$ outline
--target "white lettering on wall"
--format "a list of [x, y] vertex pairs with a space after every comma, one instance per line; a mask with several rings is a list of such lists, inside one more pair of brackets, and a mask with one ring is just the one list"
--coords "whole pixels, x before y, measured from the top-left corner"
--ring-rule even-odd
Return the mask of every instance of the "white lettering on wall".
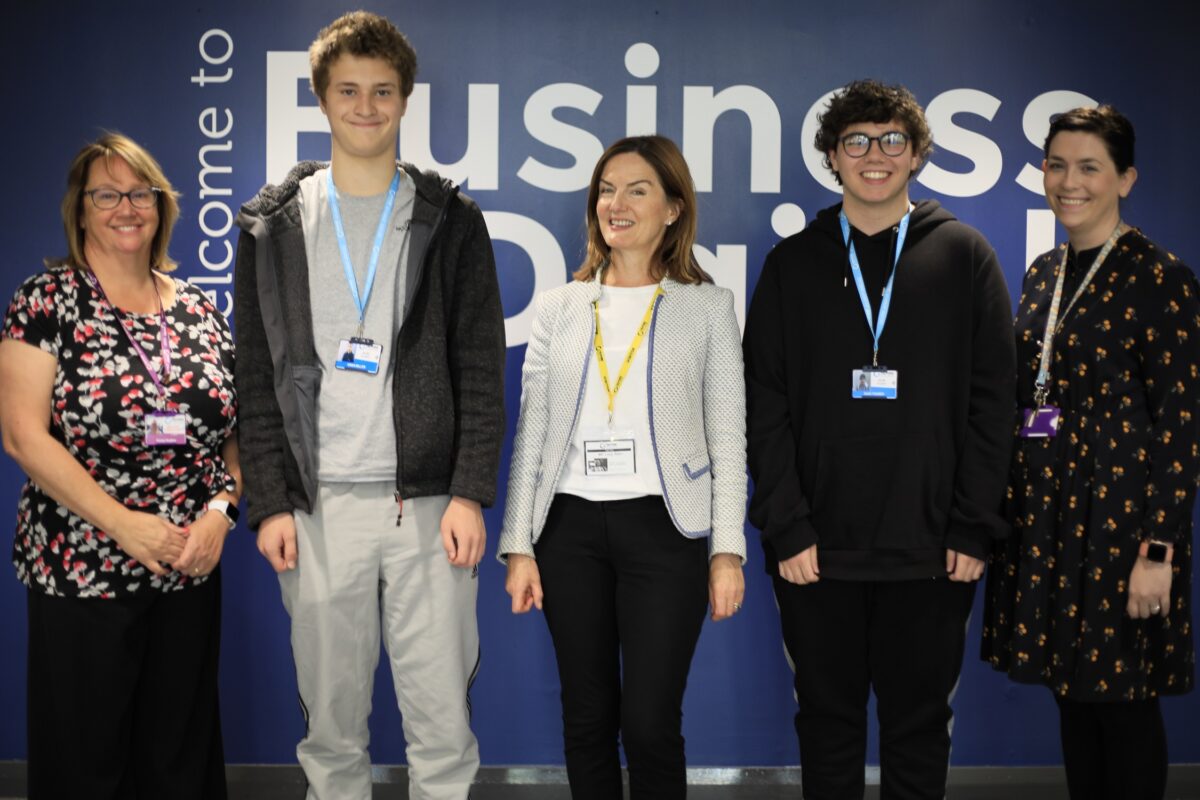
[[734, 307], [739, 329], [744, 331], [746, 300], [746, 281], [747, 247], [743, 245], [730, 245], [718, 244], [715, 253], [696, 243], [693, 247], [693, 252], [700, 267], [712, 277], [715, 284], [730, 289], [734, 295]]
[[841, 187], [824, 163], [825, 154], [817, 150], [814, 145], [816, 135], [820, 127], [818, 117], [826, 111], [829, 101], [837, 90], [831, 90], [819, 98], [809, 107], [802, 124], [799, 145], [804, 163], [811, 177], [823, 187], [838, 194], [842, 193]]
[[[1027, 106], [1022, 117], [1022, 128], [1027, 140], [1036, 146], [1041, 153], [1049, 129], [1052, 116], [1079, 107], [1095, 107], [1098, 103], [1086, 95], [1068, 90], [1055, 90], [1038, 95]], [[1037, 166], [1026, 162], [1016, 179], [1017, 183], [1024, 188], [1040, 196], [1044, 196], [1042, 173], [1039, 160]]]
[[750, 122], [750, 191], [754, 193], [778, 193], [780, 189], [782, 134], [779, 110], [770, 96], [757, 87], [737, 84], [714, 94], [713, 86], [684, 86], [683, 91], [683, 153], [691, 169], [697, 192], [713, 191], [713, 133], [717, 119], [727, 111], [741, 111]]
[[1031, 264], [1034, 258], [1055, 247], [1055, 218], [1053, 212], [1048, 209], [1029, 209], [1026, 213], [1026, 228], [1025, 261], [1026, 268]]
[[[626, 136], [652, 135], [657, 132], [657, 86], [627, 86], [626, 101]], [[647, 43], [636, 43], [627, 50], [625, 56], [625, 67], [632, 76], [641, 79], [647, 79], [653, 76], [658, 69], [660, 62], [659, 54], [653, 46]]]
[[400, 129], [400, 154], [406, 160], [424, 168], [433, 169], [453, 181], [466, 184], [468, 188], [476, 190], [495, 190], [499, 188], [499, 84], [469, 84], [466, 115], [467, 141], [465, 152], [457, 162], [440, 162], [433, 156], [431, 142], [430, 88], [428, 84], [416, 84], [408, 100], [407, 110]]
[[916, 178], [920, 183], [937, 192], [956, 197], [967, 197], [979, 195], [991, 189], [1001, 177], [1003, 162], [1001, 150], [993, 141], [978, 133], [956, 125], [953, 120], [955, 114], [970, 113], [991, 121], [1002, 103], [999, 99], [985, 92], [964, 88], [942, 92], [927, 105], [926, 114], [937, 149], [961, 155], [974, 163], [974, 169], [966, 173], [951, 172], [930, 161]]
[[[565, 260], [556, 238], [548, 229], [535, 220], [523, 215], [500, 211], [484, 211], [484, 217], [492, 240], [511, 242], [520, 247], [530, 258], [534, 272], [534, 285], [531, 299], [540, 293], [563, 285], [567, 281]], [[505, 329], [507, 347], [522, 345], [528, 342], [535, 312], [534, 304], [531, 300], [525, 307], [515, 313], [506, 312]]]
[[298, 137], [301, 133], [330, 131], [326, 120], [318, 105], [300, 106], [297, 96], [298, 81], [309, 78], [310, 70], [307, 53], [291, 51], [268, 51], [267, 56], [266, 83], [266, 124], [265, 133], [266, 181], [273, 183], [281, 182], [298, 159]]
[[[231, 137], [234, 127], [233, 113], [229, 108], [210, 105], [199, 111], [196, 126], [206, 142], [197, 149], [197, 161], [200, 168], [197, 175], [198, 195], [201, 200], [212, 197], [231, 197], [233, 166], [221, 162], [233, 152], [234, 142]], [[234, 216], [227, 202], [222, 200], [210, 200], [201, 207], [197, 218], [200, 230], [207, 238], [202, 239], [197, 247], [196, 256], [204, 270], [204, 274], [190, 276], [191, 282], [198, 285], [230, 286], [232, 282], [233, 247], [227, 238], [231, 232]], [[234, 53], [234, 41], [226, 31], [214, 28], [205, 32], [199, 39], [198, 52], [208, 66], [223, 67]], [[235, 69], [230, 65], [222, 72], [209, 76], [203, 67], [189, 80], [205, 92], [210, 91], [209, 85], [222, 86], [232, 78]], [[233, 305], [232, 293], [227, 289], [221, 292], [222, 298], [218, 300], [218, 289], [204, 289], [204, 293], [225, 317], [232, 317]], [[209, 249], [213, 247], [225, 250], [221, 260], [210, 259]], [[220, 221], [218, 225], [211, 224], [214, 213]], [[224, 178], [227, 185], [217, 185], [218, 178]]]
[[555, 83], [540, 88], [531, 95], [525, 105], [524, 118], [526, 129], [538, 141], [565, 152], [573, 158], [571, 167], [551, 167], [531, 156], [526, 159], [517, 173], [518, 177], [535, 187], [550, 191], [569, 192], [586, 187], [595, 164], [603, 152], [603, 146], [597, 137], [590, 132], [558, 120], [553, 113], [556, 108], [574, 108], [593, 115], [604, 96], [588, 87], [573, 83]]

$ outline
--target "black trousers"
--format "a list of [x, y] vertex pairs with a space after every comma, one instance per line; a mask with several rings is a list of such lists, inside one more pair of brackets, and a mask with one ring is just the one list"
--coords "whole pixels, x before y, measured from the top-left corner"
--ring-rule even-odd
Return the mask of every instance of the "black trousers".
[[220, 628], [220, 571], [199, 587], [162, 594], [149, 591], [135, 598], [111, 600], [52, 597], [35, 589], [28, 592], [28, 797], [32, 800], [159, 800], [225, 800], [226, 790], [217, 690]]
[[945, 796], [952, 714], [949, 702], [960, 675], [966, 627], [975, 590], [974, 583], [955, 583], [943, 578], [888, 582], [839, 581], [826, 578], [804, 587], [774, 577], [774, 587], [780, 610], [785, 645], [793, 664], [799, 709], [795, 719], [800, 748], [803, 790], [806, 800], [843, 800], [863, 798], [869, 690], [875, 690], [880, 731], [881, 795], [882, 800], [941, 799]]
[[1057, 697], [1060, 714], [1060, 732], [1069, 793], [1072, 800], [1162, 800], [1166, 790], [1168, 759], [1165, 729], [1158, 698], [1142, 701], [1120, 702], [1080, 702]]
[[535, 551], [544, 591], [544, 612], [555, 648], [562, 689], [565, 758], [573, 800], [618, 800], [623, 796], [617, 736], [625, 748], [632, 798], [667, 800], [686, 797], [684, 741], [681, 731], [682, 703], [687, 676], [707, 607], [708, 542], [683, 538], [670, 519], [661, 496], [609, 502], [593, 502], [561, 493], [554, 500]]

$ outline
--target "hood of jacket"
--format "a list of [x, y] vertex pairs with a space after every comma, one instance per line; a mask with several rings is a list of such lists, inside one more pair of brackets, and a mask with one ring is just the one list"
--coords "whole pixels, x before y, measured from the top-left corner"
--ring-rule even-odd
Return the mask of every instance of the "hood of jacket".
[[[910, 220], [905, 246], [915, 243], [941, 225], [956, 220], [955, 216], [943, 207], [935, 200], [922, 200], [915, 203]], [[821, 210], [809, 226], [812, 230], [833, 239], [839, 248], [845, 248], [839, 220], [842, 204], [837, 205]]]
[[[242, 205], [239, 217], [239, 226], [249, 231], [249, 225], [241, 219], [242, 215], [252, 218], [267, 218], [286, 206], [298, 194], [300, 182], [319, 170], [330, 166], [330, 162], [309, 160], [297, 163], [280, 184], [265, 184], [254, 197]], [[451, 181], [442, 177], [435, 172], [423, 172], [409, 162], [396, 162], [414, 182], [418, 199], [441, 209], [458, 191], [458, 187]]]

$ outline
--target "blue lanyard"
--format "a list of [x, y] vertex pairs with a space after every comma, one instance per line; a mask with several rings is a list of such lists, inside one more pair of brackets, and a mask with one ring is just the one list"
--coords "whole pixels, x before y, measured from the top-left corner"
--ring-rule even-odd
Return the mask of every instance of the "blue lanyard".
[[362, 336], [366, 309], [373, 287], [379, 257], [388, 227], [400, 179], [400, 171], [397, 170], [391, 182], [377, 228], [369, 262], [366, 283], [361, 298], [349, 251], [332, 175], [332, 166], [327, 172], [327, 195], [345, 274], [352, 296], [359, 313], [358, 337]]
[[849, 223], [844, 211], [839, 212], [839, 219], [845, 244], [848, 248], [851, 268], [869, 329], [873, 338], [873, 366], [878, 366], [878, 358], [879, 342], [888, 316], [896, 271], [908, 229], [911, 213], [910, 209], [899, 223], [892, 271], [884, 288], [877, 321], [872, 319], [872, 308], [862, 274], [861, 268], [851, 236]]

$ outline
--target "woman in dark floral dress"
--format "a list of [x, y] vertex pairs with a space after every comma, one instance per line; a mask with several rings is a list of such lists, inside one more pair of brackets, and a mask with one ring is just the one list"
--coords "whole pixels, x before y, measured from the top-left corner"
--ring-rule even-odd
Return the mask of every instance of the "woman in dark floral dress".
[[1135, 184], [1133, 127], [1118, 111], [1106, 106], [1070, 111], [1053, 121], [1045, 144], [1044, 183], [1048, 202], [1071, 242], [1038, 258], [1026, 274], [1016, 319], [1019, 421], [1007, 501], [1014, 534], [995, 554], [989, 571], [983, 657], [1018, 682], [1047, 684], [1058, 700], [1064, 761], [1071, 798], [1163, 798], [1168, 756], [1158, 696], [1188, 692], [1193, 686], [1194, 659], [1190, 602], [1192, 510], [1200, 464], [1197, 417], [1200, 394], [1200, 286], [1189, 267], [1120, 220], [1119, 202]]
[[226, 796], [217, 691], [220, 608], [219, 560], [225, 536], [236, 519], [239, 490], [232, 339], [224, 318], [198, 289], [164, 274], [175, 267], [166, 253], [179, 205], [156, 160], [130, 139], [111, 133], [82, 149], [72, 164], [62, 208], [69, 254], [20, 286], [9, 307], [0, 336], [0, 424], [5, 449], [30, 477], [21, 494], [13, 556], [18, 578], [28, 587], [28, 794], [29, 798], [222, 798]]

